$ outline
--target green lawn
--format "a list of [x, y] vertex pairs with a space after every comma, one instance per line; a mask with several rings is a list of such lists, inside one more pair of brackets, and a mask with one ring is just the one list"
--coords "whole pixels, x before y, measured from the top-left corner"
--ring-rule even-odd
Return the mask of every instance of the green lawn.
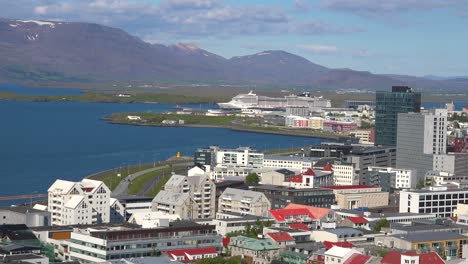
[[[134, 165], [129, 167], [114, 168], [114, 169], [97, 174], [90, 177], [90, 179], [99, 180], [104, 182], [110, 189], [110, 190], [114, 190], [121, 181], [122, 180], [130, 174], [143, 170], [151, 168], [155, 165], [151, 163], [151, 164]], [[156, 166], [160, 166], [162, 164], [160, 163], [156, 163]], [[119, 177], [117, 176], [120, 172], [121, 176]]]
[[[114, 122], [121, 123], [139, 124], [141, 123], [151, 125], [161, 125], [162, 120], [184, 120], [185, 124], [190, 125], [202, 125], [225, 126], [230, 125], [232, 121], [237, 118], [234, 116], [224, 116], [218, 117], [199, 115], [183, 115], [175, 114], [153, 113], [117, 113], [105, 118]], [[126, 117], [130, 115], [139, 116], [146, 122], [136, 121], [128, 121]]]
[[[154, 177], [158, 175], [163, 174], [165, 175], [164, 178], [169, 177], [170, 179], [171, 173], [171, 172], [180, 169], [185, 168], [185, 166], [176, 166], [172, 167], [156, 170], [142, 175], [137, 178], [130, 183], [128, 189], [128, 194], [136, 195], [134, 194], [136, 194], [146, 186]], [[162, 184], [163, 185], [166, 183], [168, 179]]]

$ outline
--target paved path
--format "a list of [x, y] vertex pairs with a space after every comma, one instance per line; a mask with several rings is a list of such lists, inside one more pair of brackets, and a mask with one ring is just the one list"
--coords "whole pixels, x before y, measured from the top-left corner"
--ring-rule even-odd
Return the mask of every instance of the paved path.
[[[163, 172], [156, 175], [145, 185], [143, 189], [139, 190], [138, 194], [136, 195], [143, 196], [150, 196], [146, 194], [149, 194], [157, 183], [166, 175], [170, 174], [172, 172]], [[189, 163], [185, 164], [176, 164], [174, 167], [173, 172], [177, 174], [183, 173], [187, 173], [186, 167], [182, 166], [185, 165], [191, 165], [194, 163]]]

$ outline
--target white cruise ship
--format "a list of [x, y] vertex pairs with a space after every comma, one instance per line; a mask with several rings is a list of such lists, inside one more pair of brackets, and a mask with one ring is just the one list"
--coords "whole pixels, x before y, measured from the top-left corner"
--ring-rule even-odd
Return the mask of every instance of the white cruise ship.
[[331, 101], [322, 97], [311, 97], [309, 93], [305, 93], [298, 95], [289, 95], [282, 98], [278, 97], [274, 97], [260, 96], [251, 91], [247, 94], [240, 94], [234, 97], [233, 97], [231, 101], [217, 104], [222, 109], [247, 109], [251, 108], [268, 109], [284, 109], [288, 107], [299, 107], [320, 108], [331, 107]]

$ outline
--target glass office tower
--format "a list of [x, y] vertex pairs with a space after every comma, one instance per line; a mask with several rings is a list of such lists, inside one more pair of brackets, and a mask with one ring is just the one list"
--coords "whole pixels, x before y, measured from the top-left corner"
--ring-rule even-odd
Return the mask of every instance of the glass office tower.
[[380, 91], [376, 93], [375, 134], [375, 145], [380, 145], [395, 146], [397, 142], [397, 121], [398, 113], [420, 112], [421, 102], [421, 93], [413, 92], [412, 88], [405, 86], [393, 86], [391, 92], [385, 91]]

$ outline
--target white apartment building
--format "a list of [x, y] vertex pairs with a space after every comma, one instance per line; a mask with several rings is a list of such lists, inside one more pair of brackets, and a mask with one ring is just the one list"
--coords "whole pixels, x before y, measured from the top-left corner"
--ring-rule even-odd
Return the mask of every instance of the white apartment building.
[[[51, 214], [52, 220], [52, 225], [69, 225], [86, 224], [109, 223], [111, 219], [111, 200], [110, 196], [111, 192], [107, 186], [101, 181], [84, 179], [80, 182], [75, 182], [60, 180], [56, 180], [48, 190], [48, 210]], [[119, 211], [123, 216], [123, 208], [120, 204]], [[115, 206], [116, 201], [112, 202]]]
[[452, 217], [459, 203], [468, 203], [468, 189], [449, 189], [443, 185], [421, 190], [404, 190], [400, 192], [400, 196], [399, 213], [405, 213], [409, 212], [414, 213], [431, 213], [435, 214], [439, 217]]
[[182, 176], [184, 175], [173, 175], [165, 185], [164, 187], [164, 191], [160, 191], [152, 201], [152, 210], [166, 212], [172, 214], [178, 214], [184, 219], [188, 218], [192, 219], [215, 218], [215, 210], [212, 209], [215, 207], [215, 185], [208, 175]]
[[368, 169], [370, 173], [371, 180], [371, 184], [376, 185], [382, 186], [385, 191], [387, 186], [393, 189], [401, 189], [416, 188], [417, 183], [419, 178], [418, 177], [416, 170], [398, 168], [386, 167], [369, 167]]
[[263, 163], [264, 154], [256, 151], [248, 147], [242, 147], [235, 149], [222, 149], [218, 148], [215, 152], [216, 158], [216, 166], [224, 166], [231, 165], [243, 167], [247, 167], [260, 168], [262, 167]]
[[219, 205], [218, 212], [223, 213], [231, 212], [245, 214], [267, 217], [269, 216], [269, 212], [267, 211], [271, 209], [271, 203], [263, 193], [254, 191], [244, 190], [231, 188], [227, 188], [219, 198], [218, 207]]
[[263, 161], [263, 168], [281, 168], [288, 169], [296, 171], [305, 172], [309, 169], [312, 168], [319, 159], [319, 158], [304, 157], [298, 156], [271, 155], [265, 155]]
[[343, 186], [352, 185], [358, 185], [359, 183], [359, 175], [355, 172], [355, 168], [354, 164], [346, 163], [342, 163], [340, 164], [333, 164], [332, 166], [334, 174], [334, 179], [335, 185]]

